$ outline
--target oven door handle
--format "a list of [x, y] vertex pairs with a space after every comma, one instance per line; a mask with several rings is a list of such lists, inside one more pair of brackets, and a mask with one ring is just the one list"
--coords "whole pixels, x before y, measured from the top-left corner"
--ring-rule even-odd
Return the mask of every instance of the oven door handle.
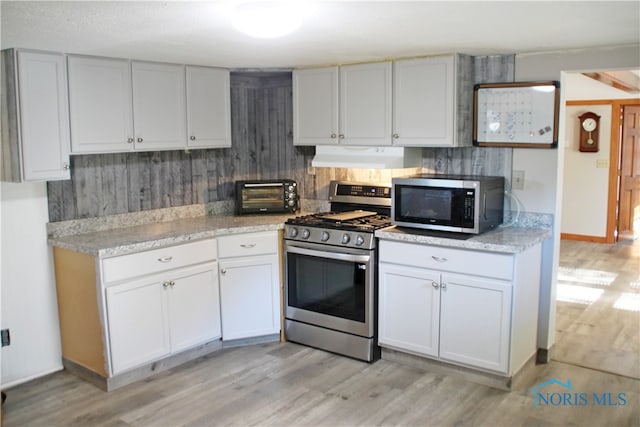
[[339, 253], [324, 251], [315, 250], [297, 247], [289, 246], [285, 249], [287, 253], [293, 253], [302, 255], [306, 255], [351, 262], [365, 263], [370, 261], [370, 255], [359, 255]]

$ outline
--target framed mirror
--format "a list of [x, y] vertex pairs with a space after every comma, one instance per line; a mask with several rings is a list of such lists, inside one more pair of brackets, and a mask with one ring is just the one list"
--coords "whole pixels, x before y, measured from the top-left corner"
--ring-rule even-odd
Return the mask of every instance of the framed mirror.
[[480, 84], [474, 86], [474, 107], [473, 142], [475, 146], [492, 147], [551, 148], [556, 148], [558, 141], [558, 128], [560, 85], [558, 81], [543, 81], [539, 82], [531, 82]]

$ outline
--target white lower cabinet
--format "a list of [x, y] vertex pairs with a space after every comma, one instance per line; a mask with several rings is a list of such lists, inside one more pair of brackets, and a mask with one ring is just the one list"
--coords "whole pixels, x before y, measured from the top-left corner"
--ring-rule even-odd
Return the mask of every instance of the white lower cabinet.
[[511, 321], [511, 284], [494, 280], [443, 273], [440, 284], [440, 338], [439, 355], [441, 359], [461, 363], [504, 373], [507, 373], [509, 352], [509, 337]]
[[168, 273], [163, 277], [145, 278], [106, 288], [107, 308], [112, 367], [114, 374], [212, 340], [221, 336], [219, 295], [217, 277], [217, 263], [213, 262]]
[[[537, 298], [539, 286], [539, 271], [531, 271], [532, 263], [540, 259], [540, 245], [524, 253], [520, 259], [518, 254], [511, 255], [449, 249], [423, 245], [381, 240], [379, 268], [379, 344], [383, 347], [475, 368], [510, 375], [535, 353], [536, 345]], [[484, 265], [475, 269], [479, 257]], [[531, 270], [524, 273], [525, 266]], [[482, 276], [473, 275], [478, 271]]]
[[280, 274], [278, 250], [279, 246], [278, 231], [225, 236], [218, 238], [219, 267], [222, 326], [222, 341], [252, 338], [280, 333]]

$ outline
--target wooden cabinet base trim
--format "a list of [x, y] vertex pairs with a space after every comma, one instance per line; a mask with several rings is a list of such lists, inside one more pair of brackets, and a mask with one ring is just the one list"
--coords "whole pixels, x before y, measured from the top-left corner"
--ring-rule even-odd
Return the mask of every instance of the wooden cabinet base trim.
[[100, 375], [93, 371], [70, 360], [63, 358], [63, 365], [65, 369], [77, 376], [105, 391], [111, 391], [141, 380], [206, 355], [217, 351], [222, 348], [222, 342], [218, 339], [157, 361], [152, 362], [114, 376], [109, 378]]

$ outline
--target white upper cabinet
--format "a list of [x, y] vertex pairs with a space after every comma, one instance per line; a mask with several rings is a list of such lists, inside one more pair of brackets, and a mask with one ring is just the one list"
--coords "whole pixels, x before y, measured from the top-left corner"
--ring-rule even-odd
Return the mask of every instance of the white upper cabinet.
[[230, 93], [230, 74], [228, 69], [191, 66], [186, 66], [187, 111], [188, 147], [192, 148], [211, 147], [231, 147]]
[[444, 56], [394, 61], [393, 104], [393, 144], [401, 146], [442, 147], [468, 146], [472, 144], [471, 131], [472, 119], [471, 110], [473, 91], [473, 78], [471, 57], [463, 55]]
[[472, 56], [456, 54], [444, 56], [301, 70], [293, 70], [293, 85], [294, 145], [390, 146], [439, 147], [471, 146], [472, 140], [473, 60]]
[[293, 74], [293, 87], [294, 145], [359, 145], [378, 146], [391, 144], [392, 68], [391, 62], [374, 63], [301, 70], [295, 70]]
[[78, 154], [183, 149], [191, 148], [231, 147], [230, 91], [229, 71], [225, 69], [85, 56], [68, 55], [69, 104], [72, 154]]
[[69, 103], [72, 153], [97, 153], [129, 151], [133, 149], [134, 136], [131, 91], [131, 75], [130, 62], [126, 60], [69, 55], [67, 59], [68, 63], [69, 95]]
[[391, 145], [392, 105], [392, 62], [387, 62], [352, 65], [340, 67], [340, 135], [341, 143], [345, 145], [359, 145], [378, 146]]
[[329, 145], [338, 144], [338, 110], [339, 68], [334, 66], [325, 68], [294, 70], [293, 75], [293, 95], [294, 145]]
[[2, 52], [2, 156], [2, 179], [9, 181], [61, 180], [70, 178], [69, 163], [69, 125], [65, 59], [63, 54], [9, 49]]
[[186, 147], [186, 106], [185, 67], [182, 65], [132, 61], [133, 112], [135, 121], [135, 143], [137, 149], [148, 150], [161, 150], [180, 149]]

